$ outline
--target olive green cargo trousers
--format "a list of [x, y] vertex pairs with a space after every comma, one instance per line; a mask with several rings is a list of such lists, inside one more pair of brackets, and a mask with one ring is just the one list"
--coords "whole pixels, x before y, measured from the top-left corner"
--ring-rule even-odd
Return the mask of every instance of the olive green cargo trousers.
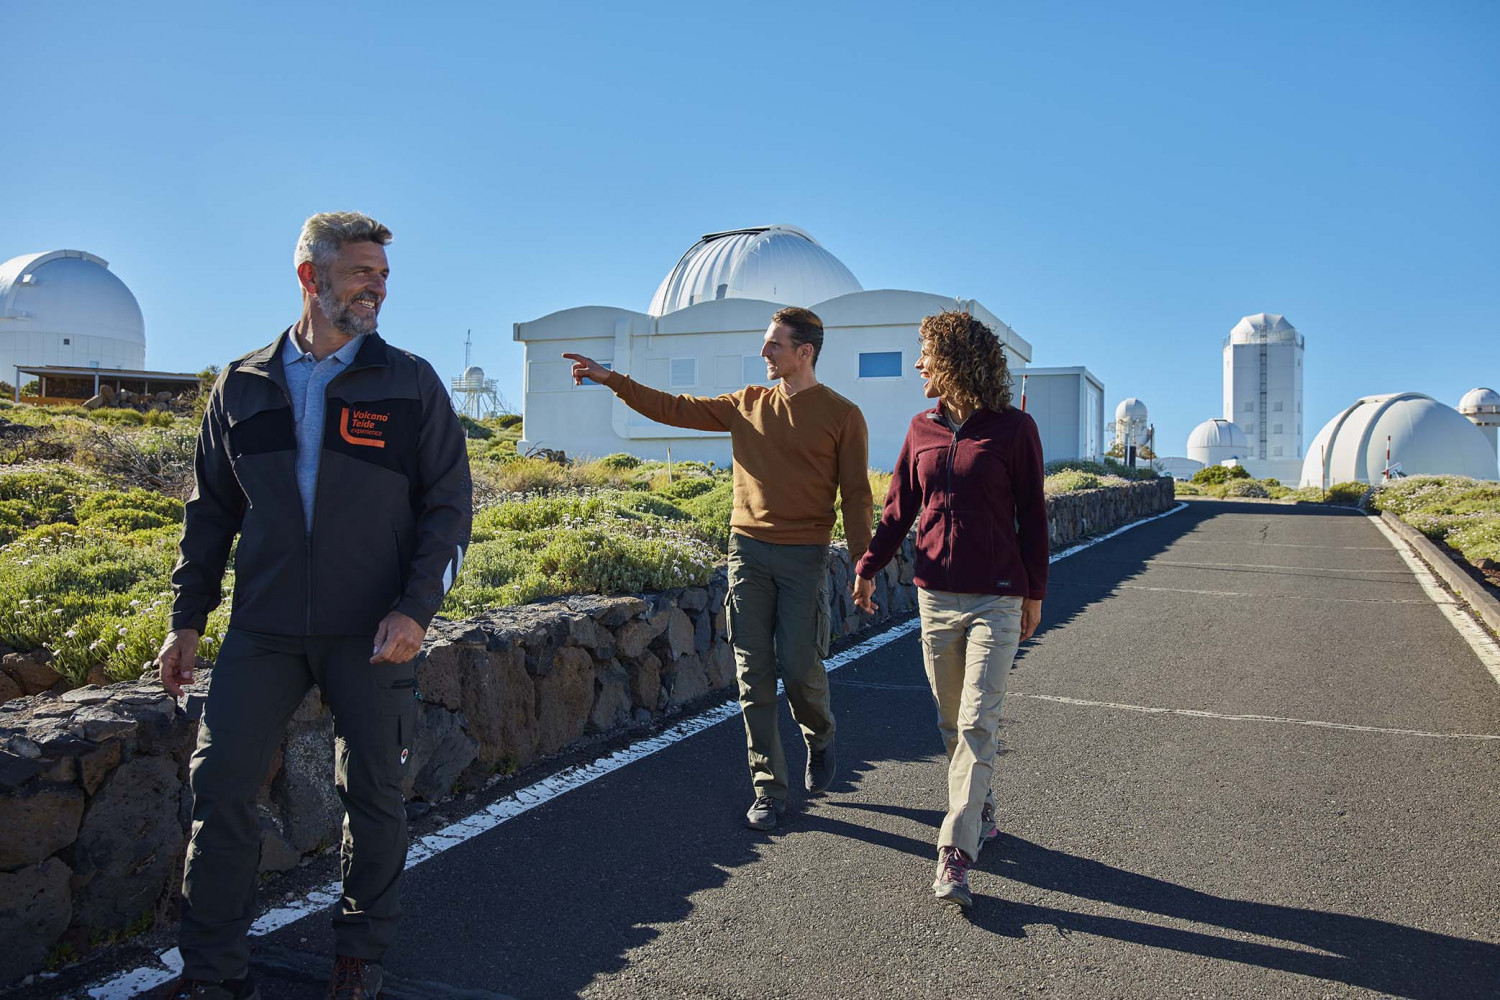
[[793, 716], [811, 749], [820, 750], [833, 741], [835, 730], [828, 680], [822, 661], [830, 642], [827, 582], [828, 547], [824, 545], [778, 545], [732, 533], [730, 540], [728, 566], [728, 628], [736, 659], [738, 686], [747, 739], [749, 767], [756, 795], [785, 801], [789, 788], [787, 763], [779, 734], [777, 684], [779, 672]]
[[373, 636], [286, 636], [229, 629], [215, 666], [190, 768], [193, 799], [191, 837], [187, 853], [179, 942], [187, 978], [214, 980], [243, 978], [250, 962], [247, 933], [253, 921], [261, 839], [256, 800], [289, 719], [314, 683], [333, 714], [335, 739], [334, 780], [346, 811], [341, 844], [343, 893], [334, 921], [336, 953], [377, 962], [394, 939], [399, 913], [397, 882], [404, 867], [408, 839], [401, 783], [416, 720], [415, 663], [371, 665]]

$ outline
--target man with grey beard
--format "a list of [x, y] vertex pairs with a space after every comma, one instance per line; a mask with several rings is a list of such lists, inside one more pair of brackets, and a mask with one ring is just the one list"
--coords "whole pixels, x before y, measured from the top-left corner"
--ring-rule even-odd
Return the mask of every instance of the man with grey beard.
[[180, 941], [183, 975], [161, 995], [176, 1000], [256, 1000], [246, 935], [252, 923], [262, 830], [254, 804], [290, 717], [314, 684], [332, 712], [335, 742], [334, 780], [346, 812], [342, 842], [343, 894], [333, 919], [336, 959], [328, 996], [334, 1000], [366, 1000], [380, 996], [383, 954], [394, 939], [399, 913], [397, 886], [407, 850], [402, 790], [416, 719], [415, 664], [428, 625], [455, 579], [469, 541], [472, 501], [465, 437], [441, 380], [426, 360], [388, 345], [375, 330], [386, 292], [388, 228], [357, 212], [315, 214], [304, 225], [294, 257], [302, 295], [302, 317], [269, 345], [228, 364], [210, 394], [197, 445], [194, 491], [186, 506], [169, 633], [157, 660], [164, 687], [176, 697], [190, 681], [201, 635], [218, 604], [230, 547], [237, 537], [233, 607], [214, 668], [190, 770], [194, 818], [184, 877]]

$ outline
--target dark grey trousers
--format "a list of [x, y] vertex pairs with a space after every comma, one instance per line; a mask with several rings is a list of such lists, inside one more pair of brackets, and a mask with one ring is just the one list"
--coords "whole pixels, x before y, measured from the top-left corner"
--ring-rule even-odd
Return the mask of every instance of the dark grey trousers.
[[830, 642], [827, 584], [827, 545], [777, 545], [734, 534], [730, 538], [728, 617], [730, 637], [735, 652], [740, 700], [747, 737], [749, 766], [755, 793], [785, 801], [788, 793], [788, 768], [779, 734], [777, 688], [778, 673], [783, 681], [793, 717], [810, 748], [821, 749], [833, 740], [835, 729], [828, 681], [822, 661]]
[[335, 781], [346, 812], [342, 840], [343, 897], [333, 919], [337, 953], [367, 960], [379, 960], [394, 938], [399, 914], [398, 883], [408, 847], [401, 779], [416, 720], [415, 663], [370, 665], [374, 636], [279, 636], [230, 628], [215, 666], [190, 769], [193, 804], [191, 838], [187, 853], [179, 942], [186, 977], [215, 980], [243, 978], [250, 962], [247, 933], [253, 921], [261, 839], [255, 801], [290, 717], [314, 683], [334, 715]]

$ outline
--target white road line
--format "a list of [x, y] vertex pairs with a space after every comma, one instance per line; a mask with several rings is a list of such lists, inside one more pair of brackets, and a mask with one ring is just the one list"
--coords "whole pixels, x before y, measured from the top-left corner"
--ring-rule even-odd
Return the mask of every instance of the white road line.
[[1437, 578], [1407, 543], [1377, 516], [1370, 519], [1396, 550], [1428, 596], [1440, 609], [1454, 627], [1468, 643], [1497, 684], [1500, 684], [1500, 643], [1483, 628], [1474, 617], [1465, 610], [1441, 584]]
[[1334, 573], [1359, 576], [1373, 574], [1396, 575], [1404, 575], [1404, 571], [1398, 569], [1384, 570], [1360, 569], [1339, 569], [1303, 566], [1290, 566], [1267, 564], [1211, 563], [1182, 562], [1158, 559], [1148, 559], [1143, 561], [1149, 565], [1213, 570], [1240, 569], [1273, 570], [1287, 572]]
[[1337, 545], [1318, 545], [1291, 543], [1276, 543], [1253, 541], [1248, 539], [1230, 540], [1219, 540], [1180, 538], [1173, 541], [1173, 545], [1188, 544], [1199, 544], [1225, 546], [1278, 547], [1301, 549], [1352, 551], [1387, 551], [1384, 547], [1377, 546]]
[[1265, 599], [1343, 603], [1412, 604], [1428, 604], [1428, 598], [1412, 599], [1340, 598], [1318, 596], [1241, 592], [1161, 587], [1127, 584], [1116, 584], [1113, 589], [1177, 593], [1210, 596], [1227, 596]]
[[1144, 706], [1123, 703], [1103, 702], [1060, 696], [1011, 691], [1006, 696], [1038, 700], [1083, 707], [1103, 708], [1147, 714], [1162, 714], [1227, 721], [1254, 722], [1293, 725], [1359, 732], [1401, 735], [1439, 739], [1486, 741], [1500, 741], [1500, 734], [1443, 733], [1384, 727], [1379, 727], [1261, 715], [1234, 715], [1202, 710]]
[[[423, 837], [409, 848], [405, 867], [409, 869], [556, 798], [707, 729], [740, 715], [738, 701], [726, 701], [604, 758], [553, 774], [432, 834]], [[127, 1000], [180, 974], [183, 963], [176, 948], [158, 954], [159, 965], [141, 967], [86, 989], [85, 995], [96, 1000]], [[266, 911], [251, 925], [250, 936], [263, 936], [335, 904], [340, 897], [340, 882], [332, 881], [309, 892], [301, 898]], [[920, 629], [920, 621], [914, 617], [823, 661], [830, 672]], [[1147, 523], [1166, 517], [1187, 508], [1180, 502], [1174, 509], [1131, 523], [1050, 556], [1049, 563], [1063, 559]]]

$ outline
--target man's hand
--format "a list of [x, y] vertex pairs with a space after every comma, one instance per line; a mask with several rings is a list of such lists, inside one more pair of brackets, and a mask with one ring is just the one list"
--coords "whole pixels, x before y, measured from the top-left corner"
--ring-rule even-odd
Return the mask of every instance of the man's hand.
[[856, 576], [851, 587], [851, 593], [856, 607], [868, 614], [874, 614], [879, 607], [872, 599], [874, 588], [874, 580]]
[[165, 639], [157, 658], [160, 679], [166, 691], [176, 698], [182, 697], [182, 687], [193, 682], [193, 669], [201, 635], [193, 629], [181, 629], [170, 632]]
[[1038, 627], [1040, 622], [1042, 602], [1038, 599], [1023, 598], [1021, 624], [1021, 637], [1020, 641], [1024, 641], [1032, 637]]
[[585, 377], [598, 384], [603, 384], [611, 371], [590, 358], [579, 354], [563, 353], [562, 357], [574, 362], [571, 373], [575, 385], [580, 385]]
[[426, 631], [414, 620], [399, 611], [392, 611], [383, 618], [377, 629], [371, 663], [405, 663], [414, 658], [420, 650]]

